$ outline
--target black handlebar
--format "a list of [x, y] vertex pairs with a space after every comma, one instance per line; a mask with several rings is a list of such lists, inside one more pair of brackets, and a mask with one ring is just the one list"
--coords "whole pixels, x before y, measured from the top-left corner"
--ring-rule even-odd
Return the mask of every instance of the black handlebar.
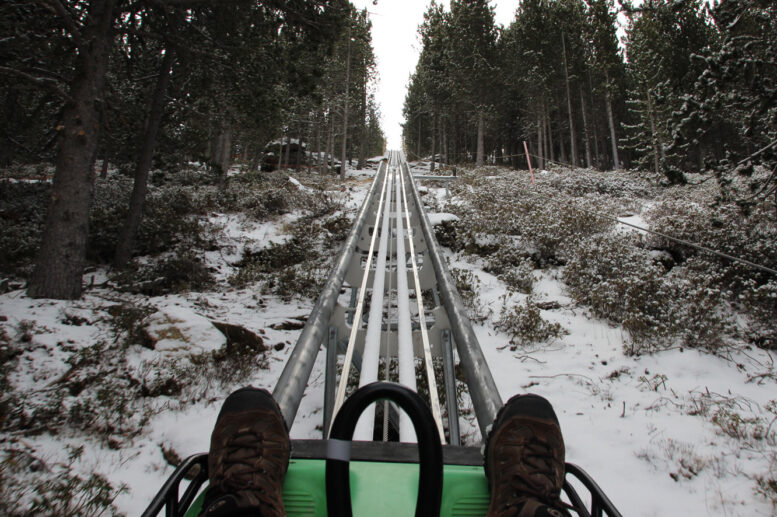
[[[442, 448], [439, 434], [430, 410], [421, 397], [408, 388], [398, 384], [385, 382], [375, 382], [361, 388], [348, 398], [337, 414], [331, 429], [330, 440], [351, 441], [360, 414], [372, 403], [380, 399], [388, 399], [400, 406], [411, 419], [418, 440], [419, 460], [419, 484], [415, 515], [419, 517], [426, 516], [440, 516], [443, 481]], [[351, 517], [352, 511], [349, 472], [349, 461], [335, 458], [326, 458], [326, 487], [328, 515]]]

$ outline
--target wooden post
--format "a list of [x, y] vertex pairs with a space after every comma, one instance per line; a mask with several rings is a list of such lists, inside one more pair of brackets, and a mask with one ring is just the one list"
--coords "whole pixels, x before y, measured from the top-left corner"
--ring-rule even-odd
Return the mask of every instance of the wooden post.
[[525, 140], [524, 139], [523, 144], [524, 148], [530, 173], [532, 185], [536, 184], [535, 183], [533, 171], [531, 162], [530, 157], [528, 152], [528, 148]]

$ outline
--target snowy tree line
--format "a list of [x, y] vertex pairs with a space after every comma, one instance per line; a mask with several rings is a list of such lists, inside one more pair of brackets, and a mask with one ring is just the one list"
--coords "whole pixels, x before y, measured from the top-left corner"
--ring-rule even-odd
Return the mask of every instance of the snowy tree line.
[[336, 151], [342, 160], [366, 157], [382, 151], [383, 139], [371, 87], [375, 73], [369, 19], [345, 0], [267, 0], [112, 0], [98, 1], [42, 0], [33, 2], [11, 0], [0, 3], [0, 121], [0, 167], [49, 162], [56, 166], [42, 243], [28, 292], [37, 297], [78, 298], [89, 232], [89, 212], [93, 199], [95, 175], [106, 175], [110, 163], [134, 178], [134, 189], [113, 262], [122, 266], [131, 258], [152, 168], [174, 169], [188, 160], [204, 163], [212, 172], [213, 181], [225, 186], [230, 165], [237, 160], [256, 171], [268, 141], [294, 139], [305, 142], [320, 160], [333, 164]]
[[620, 6], [628, 21], [622, 43], [618, 44], [615, 6], [611, 0], [525, 0], [520, 3], [513, 22], [506, 28], [495, 26], [493, 11], [486, 0], [451, 0], [449, 12], [433, 0], [419, 29], [422, 52], [405, 101], [404, 139], [408, 152], [417, 155], [439, 155], [444, 161], [482, 164], [487, 160], [525, 167], [523, 140], [540, 168], [547, 160], [600, 169], [631, 167], [653, 170], [675, 183], [685, 182], [684, 171], [715, 171], [724, 184], [734, 174], [751, 174], [753, 166], [762, 165], [771, 171], [758, 196], [774, 195], [777, 154], [777, 8], [769, 0], [718, 0], [710, 6], [700, 0], [647, 0], [638, 6], [623, 1]]

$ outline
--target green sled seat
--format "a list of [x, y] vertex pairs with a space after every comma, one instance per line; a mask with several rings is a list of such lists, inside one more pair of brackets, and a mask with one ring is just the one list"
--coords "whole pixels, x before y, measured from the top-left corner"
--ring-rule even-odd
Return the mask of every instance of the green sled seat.
[[[432, 516], [481, 517], [486, 514], [490, 497], [480, 449], [476, 447], [441, 445], [438, 432], [428, 407], [418, 395], [403, 386], [391, 383], [374, 383], [360, 389], [349, 398], [338, 413], [328, 440], [293, 440], [291, 458], [283, 489], [284, 505], [288, 516], [364, 516], [373, 517]], [[201, 509], [207, 482], [207, 454], [192, 455], [181, 463], [162, 487], [142, 516], [153, 517], [164, 511], [166, 517], [196, 517]], [[386, 398], [398, 404], [413, 419], [419, 444], [391, 442], [350, 442], [359, 415], [370, 403]], [[620, 513], [590, 476], [574, 464], [566, 463], [567, 478], [562, 492], [580, 516], [601, 516], [620, 517]]]

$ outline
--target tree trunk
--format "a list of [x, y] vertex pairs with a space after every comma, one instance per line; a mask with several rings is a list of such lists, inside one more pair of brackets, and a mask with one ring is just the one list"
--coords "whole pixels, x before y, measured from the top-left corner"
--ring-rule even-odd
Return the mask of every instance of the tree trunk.
[[431, 155], [430, 172], [435, 172], [435, 163], [436, 143], [436, 139], [437, 121], [436, 116], [433, 112], [432, 117], [432, 132], [431, 151]]
[[102, 164], [101, 162], [100, 178], [102, 179], [106, 179], [109, 167], [109, 162], [107, 158], [108, 157], [103, 157]]
[[115, 267], [124, 267], [131, 257], [135, 241], [142, 217], [143, 208], [146, 195], [149, 172], [152, 164], [153, 154], [166, 102], [166, 92], [174, 60], [173, 51], [168, 48], [163, 57], [156, 83], [152, 96], [150, 107], [145, 126], [141, 149], [135, 171], [133, 191], [131, 196], [128, 214], [123, 227], [119, 235], [114, 258]]
[[315, 133], [317, 156], [317, 164], [319, 171], [319, 173], [323, 173], [322, 168], [322, 164], [321, 139], [321, 127], [320, 125], [321, 121], [319, 121], [317, 116], [315, 129]]
[[443, 122], [441, 125], [442, 137], [442, 150], [441, 163], [449, 163], [448, 154], [447, 126], [444, 122]]
[[58, 150], [53, 187], [40, 247], [28, 291], [28, 295], [37, 298], [77, 299], [82, 294], [82, 276], [86, 258], [90, 208], [93, 196], [94, 180], [93, 168], [99, 136], [99, 107], [102, 97], [108, 61], [111, 47], [114, 0], [90, 1], [87, 22], [82, 34], [84, 43], [80, 45], [76, 58], [74, 75], [70, 89], [70, 99], [64, 107], [58, 135]]
[[538, 112], [537, 117], [537, 160], [537, 166], [540, 170], [544, 168], [543, 136], [543, 124], [541, 115]]
[[218, 162], [221, 174], [219, 180], [219, 185], [222, 190], [226, 188], [228, 172], [231, 164], [232, 138], [232, 125], [227, 115], [221, 120], [220, 129], [221, 152], [218, 158]]
[[[592, 125], [592, 129], [594, 144], [594, 163], [597, 168], [601, 168], [602, 163], [601, 154], [601, 148], [599, 140], [599, 126], [598, 121], [595, 117]], [[589, 102], [592, 112], [596, 113], [595, 103], [593, 89], [593, 84], [590, 72], [588, 73], [589, 91]]]
[[611, 94], [608, 75], [605, 75], [607, 83], [605, 97], [606, 109], [611, 140], [613, 163], [616, 170], [620, 168], [620, 162], [618, 154], [617, 141], [615, 130], [615, 125], [612, 104]]
[[476, 163], [476, 167], [482, 167], [484, 164], [484, 140], [485, 124], [483, 112], [479, 110], [478, 112], [477, 131], [477, 146]]
[[651, 135], [653, 151], [654, 165], [654, 170], [657, 175], [660, 171], [659, 143], [656, 130], [655, 117], [652, 104], [651, 93], [648, 89], [646, 94], [648, 114], [650, 123]]
[[362, 92], [360, 116], [360, 126], [359, 157], [357, 167], [361, 170], [366, 169], [367, 149], [367, 126], [366, 122], [367, 100], [367, 90], [366, 85], [362, 85]]
[[589, 130], [585, 107], [584, 96], [581, 85], [579, 88], [580, 101], [582, 118], [583, 124], [584, 136], [584, 140], [586, 163], [586, 168], [591, 168], [592, 163], [591, 158], [591, 151], [589, 135]]
[[295, 171], [299, 170], [302, 164], [302, 156], [304, 140], [303, 135], [299, 133], [298, 138], [298, 143], [299, 147], [295, 159]]
[[417, 134], [416, 153], [416, 157], [417, 159], [421, 159], [421, 134], [422, 120], [419, 116], [418, 121], [418, 130]]
[[345, 182], [346, 168], [346, 161], [348, 122], [350, 75], [351, 39], [351, 29], [349, 26], [347, 33], [347, 49], [346, 64], [344, 109], [343, 116], [343, 129], [341, 153], [341, 163], [340, 178], [341, 182]]
[[329, 172], [329, 169], [334, 167], [334, 161], [335, 139], [336, 138], [335, 131], [335, 119], [334, 112], [331, 112], [331, 122], [329, 132], [329, 138], [327, 152], [327, 165], [328, 169], [327, 172]]
[[285, 141], [286, 139], [286, 145], [284, 155], [284, 163], [286, 167], [286, 169], [289, 169], [291, 164], [290, 155], [291, 143], [291, 139], [290, 132], [288, 132], [287, 131]]
[[572, 106], [571, 93], [569, 77], [564, 33], [562, 31], [562, 39], [563, 59], [565, 75], [565, 79], [567, 98], [568, 115], [570, 135], [570, 152], [572, 163], [576, 168], [579, 165], [578, 160], [576, 140], [576, 136]]
[[556, 161], [555, 149], [554, 145], [552, 128], [549, 108], [546, 104], [545, 120], [546, 118], [546, 129], [548, 141], [547, 144], [547, 151], [546, 157], [552, 162]]
[[[564, 131], [560, 131], [558, 136], [559, 142], [559, 151], [560, 155], [559, 158], [559, 162], [563, 164], [569, 164], [569, 162], [566, 153], [567, 149], [566, 144]], [[563, 124], [560, 120], [559, 123], [559, 127], [561, 128]]]

